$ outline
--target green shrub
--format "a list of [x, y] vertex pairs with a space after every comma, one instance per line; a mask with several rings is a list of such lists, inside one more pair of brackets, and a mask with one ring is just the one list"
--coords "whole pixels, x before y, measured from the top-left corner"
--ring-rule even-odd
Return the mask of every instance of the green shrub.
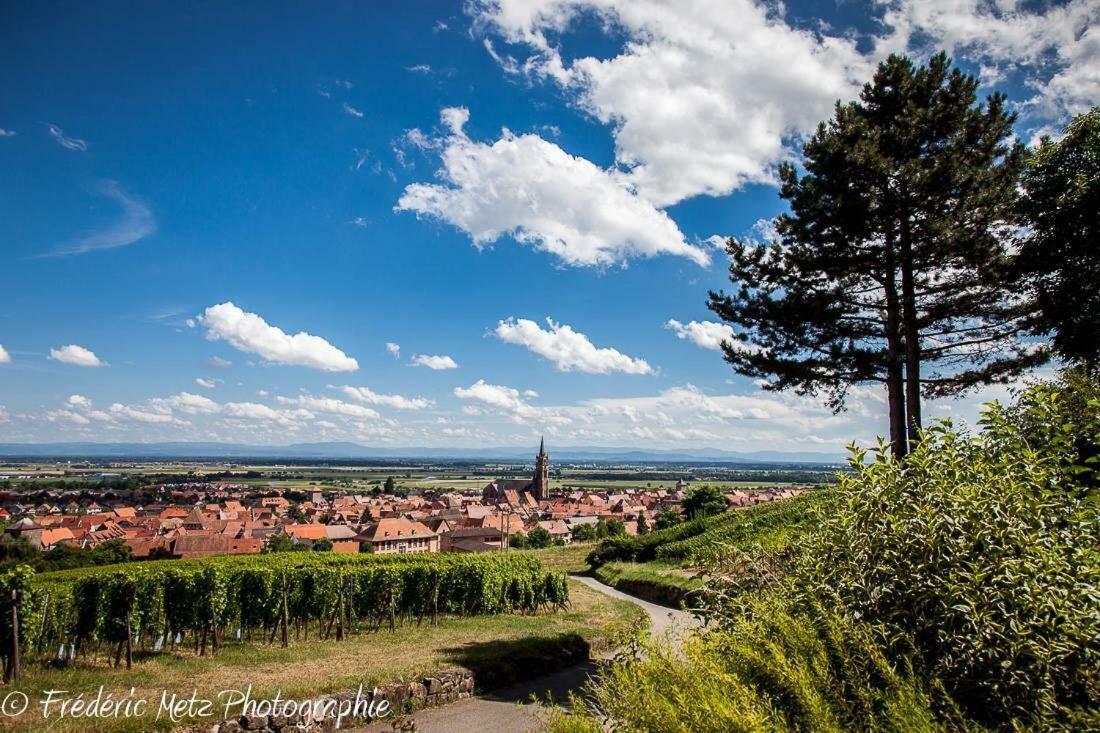
[[[799, 592], [834, 599], [857, 618], [884, 624], [891, 632], [913, 639], [927, 674], [940, 680], [973, 717], [996, 724], [1016, 718], [1057, 718], [1067, 708], [1100, 704], [1100, 562], [1097, 506], [1080, 500], [1071, 459], [1076, 439], [1032, 445], [1018, 419], [1019, 411], [992, 406], [983, 417], [985, 432], [978, 438], [940, 424], [927, 431], [920, 445], [901, 463], [880, 448], [853, 458], [857, 474], [840, 480], [838, 509], [824, 520], [822, 531], [812, 539], [796, 582]], [[1031, 390], [1020, 404], [1032, 404], [1027, 413], [1058, 414], [1051, 392], [1045, 387]]]
[[682, 654], [673, 650], [665, 639], [646, 642], [640, 657], [611, 664], [585, 692], [586, 702], [575, 699], [572, 713], [554, 716], [550, 722], [553, 733], [595, 733], [604, 729], [595, 721], [610, 719], [621, 733], [772, 731], [835, 732], [861, 730], [918, 732], [950, 729], [931, 712], [942, 695], [928, 692], [904, 664], [892, 664], [881, 651], [868, 625], [851, 621], [817, 606], [812, 612], [800, 611], [774, 599], [760, 602], [729, 631], [715, 632], [687, 641]]

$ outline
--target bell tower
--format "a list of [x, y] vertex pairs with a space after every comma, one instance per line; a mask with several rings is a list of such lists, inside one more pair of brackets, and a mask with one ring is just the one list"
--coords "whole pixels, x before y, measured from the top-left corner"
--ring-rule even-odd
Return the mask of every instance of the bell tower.
[[544, 439], [540, 439], [540, 448], [536, 459], [534, 480], [532, 486], [534, 498], [538, 501], [548, 500], [549, 496], [549, 459], [544, 448]]

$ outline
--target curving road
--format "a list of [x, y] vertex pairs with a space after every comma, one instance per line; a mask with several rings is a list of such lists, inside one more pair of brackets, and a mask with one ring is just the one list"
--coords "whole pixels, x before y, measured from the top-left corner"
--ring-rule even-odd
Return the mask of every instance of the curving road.
[[[531, 701], [533, 696], [543, 704], [566, 700], [571, 691], [578, 691], [598, 666], [593, 662], [589, 662], [480, 696], [442, 706], [424, 709], [409, 717], [415, 722], [417, 733], [453, 733], [457, 732], [520, 733], [543, 730], [543, 723], [537, 715], [537, 708]], [[674, 637], [687, 630], [699, 626], [699, 621], [689, 613], [648, 602], [615, 589], [587, 576], [570, 576], [575, 580], [611, 597], [634, 603], [649, 615], [651, 631], [655, 634], [672, 633]], [[379, 733], [392, 731], [389, 722], [358, 729], [362, 733]]]

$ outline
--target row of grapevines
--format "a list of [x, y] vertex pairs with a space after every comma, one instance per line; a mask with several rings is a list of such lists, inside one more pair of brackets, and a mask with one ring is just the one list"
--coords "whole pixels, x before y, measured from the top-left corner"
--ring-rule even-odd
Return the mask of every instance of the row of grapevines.
[[[563, 574], [545, 571], [536, 557], [508, 554], [383, 556], [288, 553], [185, 561], [168, 561], [87, 568], [35, 576], [22, 568], [0, 576], [0, 606], [10, 611], [12, 591], [18, 590], [21, 648], [29, 652], [78, 654], [103, 641], [121, 646], [161, 649], [187, 638], [205, 653], [208, 643], [214, 651], [226, 636], [273, 641], [278, 635], [285, 644], [290, 632], [308, 635], [313, 628], [320, 637], [342, 639], [346, 634], [444, 615], [493, 614], [565, 606], [569, 594]], [[0, 620], [0, 641], [10, 638], [10, 613]]]
[[787, 545], [797, 535], [816, 523], [819, 511], [828, 506], [836, 494], [827, 490], [817, 490], [788, 499], [772, 501], [721, 515], [726, 519], [688, 538], [663, 544], [655, 549], [655, 558], [662, 561], [696, 563], [704, 560], [711, 553], [729, 547], [744, 549], [756, 545], [775, 550]]

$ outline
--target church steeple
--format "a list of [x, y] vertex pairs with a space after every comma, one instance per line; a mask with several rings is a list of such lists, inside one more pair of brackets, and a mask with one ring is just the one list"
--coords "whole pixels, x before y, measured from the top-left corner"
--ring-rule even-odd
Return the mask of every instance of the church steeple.
[[536, 459], [534, 480], [532, 486], [534, 497], [537, 501], [543, 501], [549, 498], [549, 458], [545, 451], [544, 442], [544, 437], [540, 437], [540, 445], [539, 452]]

